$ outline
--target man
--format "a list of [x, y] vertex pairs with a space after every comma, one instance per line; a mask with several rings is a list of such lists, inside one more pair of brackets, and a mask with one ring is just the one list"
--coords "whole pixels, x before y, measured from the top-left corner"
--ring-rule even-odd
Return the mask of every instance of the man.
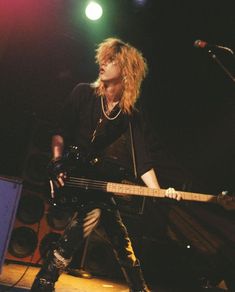
[[[150, 154], [148, 150], [148, 143], [145, 131], [145, 125], [141, 116], [134, 106], [140, 92], [141, 83], [147, 72], [147, 65], [141, 53], [132, 46], [116, 38], [108, 38], [98, 46], [96, 53], [96, 61], [99, 66], [99, 78], [92, 84], [78, 84], [73, 91], [65, 105], [60, 125], [52, 138], [52, 159], [49, 169], [54, 187], [62, 189], [68, 175], [64, 164], [63, 154], [68, 145], [79, 145], [80, 152], [85, 154], [86, 160], [91, 165], [101, 165], [98, 177], [102, 176], [103, 179], [119, 177], [115, 169], [111, 169], [107, 159], [100, 163], [98, 157], [107, 156], [115, 161], [115, 165], [120, 165], [120, 161], [126, 162], [130, 161], [133, 172], [150, 188], [160, 188], [152, 163]], [[50, 252], [34, 282], [31, 291], [42, 291], [46, 292], [54, 291], [54, 285], [60, 275], [69, 264], [78, 246], [77, 242], [86, 238], [92, 232], [99, 222], [104, 227], [131, 291], [136, 292], [149, 291], [142, 274], [139, 261], [135, 255], [126, 229], [123, 223], [112, 195], [106, 193], [86, 192], [80, 195], [75, 215], [54, 250]], [[166, 196], [179, 200], [180, 196], [172, 187], [166, 191]], [[123, 158], [123, 152], [129, 159]], [[85, 175], [90, 176], [89, 170]], [[107, 168], [109, 173], [104, 174]]]

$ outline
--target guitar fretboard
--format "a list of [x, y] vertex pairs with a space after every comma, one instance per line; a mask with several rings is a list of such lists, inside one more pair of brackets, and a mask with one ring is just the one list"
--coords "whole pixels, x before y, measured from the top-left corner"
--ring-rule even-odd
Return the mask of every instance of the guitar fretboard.
[[[166, 189], [155, 189], [142, 186], [126, 184], [101, 181], [94, 180], [82, 178], [73, 177], [69, 177], [66, 181], [65, 185], [72, 187], [77, 187], [82, 189], [91, 190], [100, 190], [106, 192], [110, 192], [118, 194], [127, 195], [131, 195], [151, 197], [158, 197], [162, 198], [166, 196], [165, 195]], [[189, 192], [179, 191], [183, 200], [193, 201], [208, 202], [217, 202], [217, 196], [206, 194], [195, 193]]]
[[[161, 197], [161, 198], [165, 197], [165, 195], [166, 189], [154, 189], [142, 186], [130, 185], [121, 184], [117, 183], [109, 183], [111, 182], [107, 183], [107, 191], [116, 193], [134, 195], [144, 196], [151, 197]], [[205, 194], [203, 194], [188, 192], [178, 191], [181, 195], [182, 199], [191, 201], [212, 202], [216, 202], [217, 200], [217, 196]]]

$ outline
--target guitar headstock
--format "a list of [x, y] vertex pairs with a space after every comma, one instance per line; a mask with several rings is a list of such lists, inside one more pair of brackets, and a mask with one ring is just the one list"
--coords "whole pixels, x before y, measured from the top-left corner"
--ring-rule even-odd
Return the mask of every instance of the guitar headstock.
[[235, 210], [235, 195], [227, 193], [229, 192], [227, 191], [222, 191], [218, 196], [217, 198], [218, 202], [221, 206], [227, 210]]

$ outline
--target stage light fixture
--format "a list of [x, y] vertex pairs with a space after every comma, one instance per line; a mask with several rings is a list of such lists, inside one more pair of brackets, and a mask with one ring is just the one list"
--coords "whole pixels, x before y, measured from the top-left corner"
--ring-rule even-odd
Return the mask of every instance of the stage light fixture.
[[85, 15], [86, 13], [87, 18], [94, 21], [99, 19], [102, 15], [103, 14], [103, 10], [100, 4], [96, 3], [98, 2], [91, 1], [87, 6], [85, 10]]
[[147, 2], [147, 0], [134, 0], [135, 5], [140, 6], [144, 6]]

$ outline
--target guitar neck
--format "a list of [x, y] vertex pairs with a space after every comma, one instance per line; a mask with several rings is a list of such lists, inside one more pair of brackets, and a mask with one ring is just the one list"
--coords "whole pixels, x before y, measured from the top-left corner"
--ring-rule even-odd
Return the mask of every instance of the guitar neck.
[[[162, 198], [165, 197], [166, 189], [156, 189], [150, 188], [143, 186], [134, 185], [118, 183], [99, 181], [88, 179], [72, 177], [69, 177], [66, 183], [67, 186], [78, 187], [82, 189], [93, 190], [101, 190], [101, 191], [114, 193], [122, 195], [133, 195], [137, 196], [156, 197]], [[217, 202], [218, 197], [214, 195], [195, 193], [189, 192], [179, 191], [183, 200], [193, 201], [208, 202]]]
[[[158, 197], [162, 198], [165, 197], [166, 189], [154, 189], [142, 186], [130, 185], [121, 184], [117, 183], [107, 183], [107, 191], [121, 194], [125, 194], [141, 196], [152, 197]], [[208, 202], [217, 202], [217, 196], [212, 195], [187, 192], [180, 191], [181, 196], [183, 200], [193, 201]]]

